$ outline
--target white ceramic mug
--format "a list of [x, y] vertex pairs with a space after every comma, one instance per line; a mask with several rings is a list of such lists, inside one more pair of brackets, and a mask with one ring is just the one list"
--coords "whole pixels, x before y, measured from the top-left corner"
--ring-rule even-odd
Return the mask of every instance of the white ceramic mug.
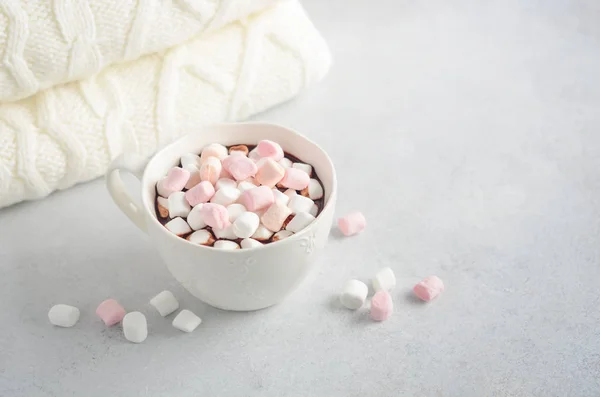
[[[113, 161], [107, 174], [107, 187], [115, 203], [141, 230], [147, 233], [175, 278], [196, 297], [213, 306], [227, 310], [247, 311], [264, 308], [280, 302], [303, 281], [311, 269], [318, 252], [325, 246], [333, 220], [337, 191], [336, 174], [330, 158], [318, 145], [292, 130], [278, 125], [251, 122], [247, 123], [223, 124], [200, 127], [199, 131], [186, 135], [158, 152], [149, 161], [133, 154], [123, 154]], [[285, 151], [312, 165], [324, 185], [325, 205], [316, 220], [305, 229], [286, 239], [255, 248], [229, 251], [194, 244], [171, 233], [158, 220], [155, 213], [155, 184], [172, 167], [178, 165], [181, 155], [188, 153], [199, 153], [204, 146], [216, 142], [226, 145], [241, 144], [257, 144], [262, 138], [278, 142]], [[121, 171], [129, 172], [141, 180], [141, 205], [128, 194], [120, 175]]]

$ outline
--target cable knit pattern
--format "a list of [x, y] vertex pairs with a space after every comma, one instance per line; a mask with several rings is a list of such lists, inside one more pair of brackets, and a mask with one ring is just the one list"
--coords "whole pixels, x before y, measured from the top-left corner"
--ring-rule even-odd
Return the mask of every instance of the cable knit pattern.
[[[160, 53], [151, 54], [125, 64], [114, 65], [88, 79], [51, 88], [29, 98], [0, 106], [0, 207], [23, 200], [44, 197], [56, 189], [62, 189], [99, 176], [105, 172], [111, 159], [124, 151], [134, 151], [148, 156], [158, 148], [185, 133], [195, 131], [201, 124], [242, 119], [293, 97], [307, 85], [322, 78], [330, 66], [330, 55], [325, 43], [297, 2], [283, 2], [275, 7], [228, 25], [210, 34], [202, 34], [185, 43]], [[146, 46], [137, 39], [144, 41], [146, 27], [138, 25], [130, 29], [138, 31], [127, 44], [133, 53]], [[85, 27], [79, 26], [63, 32], [69, 37], [92, 37], [94, 32]], [[86, 49], [81, 57], [88, 66], [97, 58], [94, 52]], [[86, 8], [81, 1], [78, 9], [64, 8], [66, 19]], [[138, 15], [157, 14], [155, 9], [138, 9]]]
[[13, 101], [31, 96], [42, 89], [91, 76], [109, 65], [130, 60], [177, 45], [207, 30], [216, 29], [226, 24], [273, 5], [282, 0], [57, 0], [0, 0], [0, 54], [4, 54], [0, 69], [0, 102]]

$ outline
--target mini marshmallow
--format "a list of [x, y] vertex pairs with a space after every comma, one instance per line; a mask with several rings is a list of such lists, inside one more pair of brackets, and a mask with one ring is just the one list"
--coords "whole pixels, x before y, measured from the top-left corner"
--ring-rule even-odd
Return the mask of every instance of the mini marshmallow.
[[190, 205], [194, 207], [201, 203], [205, 203], [212, 199], [215, 194], [215, 190], [212, 184], [208, 181], [203, 181], [198, 184], [186, 192], [185, 193], [185, 197], [187, 201]]
[[236, 146], [231, 146], [229, 149], [229, 153], [231, 154], [234, 152], [242, 153], [245, 156], [247, 156], [249, 152], [249, 150], [247, 146], [245, 145], [234, 145]]
[[213, 247], [218, 249], [229, 250], [235, 250], [240, 249], [240, 247], [236, 242], [227, 240], [219, 240], [214, 243]]
[[167, 177], [158, 182], [157, 190], [162, 197], [167, 197], [174, 192], [180, 191], [184, 188], [188, 181], [190, 177], [190, 173], [189, 171], [179, 167], [174, 167], [169, 170]]
[[272, 232], [267, 228], [264, 225], [260, 224], [256, 231], [251, 237], [256, 240], [260, 241], [264, 241], [268, 240], [273, 236], [273, 232]]
[[391, 268], [387, 267], [378, 271], [372, 281], [372, 284], [375, 291], [379, 291], [383, 290], [388, 291], [392, 290], [396, 284], [396, 279], [394, 274]]
[[297, 195], [297, 194], [296, 190], [292, 189], [288, 189], [283, 193], [291, 199], [293, 196]]
[[228, 187], [237, 188], [237, 182], [232, 179], [226, 178], [222, 178], [218, 180], [217, 181], [215, 185], [215, 189], [218, 190], [222, 188], [227, 186]]
[[164, 317], [174, 312], [179, 308], [179, 304], [173, 293], [167, 290], [165, 290], [158, 294], [150, 300], [150, 304], [158, 311], [160, 315]]
[[303, 171], [309, 175], [310, 177], [312, 174], [312, 166], [308, 164], [304, 163], [293, 163], [292, 168], [298, 169]]
[[168, 209], [169, 205], [168, 203], [168, 199], [167, 199], [163, 197], [157, 196], [157, 207], [159, 215], [161, 218], [165, 218], [169, 216], [169, 211]]
[[192, 208], [190, 212], [187, 217], [187, 222], [192, 230], [197, 230], [205, 228], [207, 226], [203, 219], [200, 211], [203, 205], [204, 204], [200, 203]]
[[236, 202], [241, 194], [240, 190], [235, 187], [226, 186], [218, 190], [211, 199], [211, 203], [220, 204], [224, 206], [227, 206]]
[[284, 156], [284, 152], [282, 148], [278, 143], [268, 140], [263, 140], [258, 143], [256, 148], [257, 152], [260, 157], [267, 157], [271, 158], [276, 161], [281, 160]]
[[237, 181], [244, 180], [250, 177], [254, 177], [258, 170], [257, 165], [252, 160], [247, 157], [238, 155], [230, 156], [233, 159], [228, 163], [227, 170]]
[[268, 186], [272, 188], [281, 181], [285, 173], [285, 169], [275, 161], [271, 158], [264, 158], [264, 163], [260, 164], [262, 160], [257, 163], [258, 170], [256, 174], [256, 180], [262, 185]]
[[223, 167], [222, 166], [221, 175], [220, 173], [219, 179], [233, 179], [233, 178], [229, 172]]
[[301, 194], [306, 197], [308, 197], [313, 200], [317, 200], [323, 197], [324, 193], [323, 187], [321, 185], [316, 179], [310, 179], [308, 187], [302, 190]]
[[216, 157], [209, 157], [204, 160], [202, 165], [199, 171], [200, 179], [203, 181], [208, 181], [214, 185], [220, 177], [222, 169], [222, 165], [220, 160]]
[[185, 332], [189, 333], [195, 330], [201, 323], [201, 319], [192, 312], [184, 308], [174, 319], [172, 323], [173, 327]]
[[62, 327], [71, 327], [75, 325], [78, 321], [80, 316], [80, 312], [78, 308], [69, 305], [61, 304], [57, 304], [50, 309], [48, 313], [48, 317], [51, 324]]
[[357, 211], [349, 214], [343, 217], [338, 220], [338, 225], [340, 230], [345, 236], [349, 236], [354, 235], [361, 232], [365, 228], [366, 224], [366, 220], [363, 214]]
[[102, 319], [106, 326], [112, 326], [116, 324], [122, 320], [126, 313], [125, 310], [115, 299], [110, 298], [100, 303], [96, 310], [96, 315]]
[[292, 214], [295, 214], [303, 212], [309, 213], [314, 203], [311, 199], [300, 195], [296, 195], [292, 197], [291, 196], [288, 206], [292, 212]]
[[315, 220], [315, 217], [307, 212], [300, 212], [296, 214], [286, 226], [286, 230], [296, 233], [302, 230]]
[[187, 217], [191, 209], [190, 205], [186, 199], [186, 192], [174, 192], [169, 196], [168, 201], [169, 216], [172, 218], [181, 217]]
[[187, 182], [185, 186], [186, 189], [190, 189], [200, 183], [201, 181], [198, 167], [194, 165], [187, 165], [183, 167], [184, 169], [190, 172], [190, 177]]
[[293, 164], [291, 160], [285, 157], [278, 161], [281, 166], [285, 168], [289, 168], [292, 167]]
[[241, 194], [240, 202], [250, 211], [254, 212], [261, 209], [269, 207], [274, 201], [272, 190], [266, 186], [260, 186], [248, 190]]
[[230, 224], [224, 228], [221, 229], [217, 228], [213, 228], [213, 234], [214, 232], [216, 238], [219, 239], [235, 240], [237, 237], [233, 230], [233, 226], [234, 225]]
[[259, 247], [264, 245], [260, 242], [254, 239], [250, 238], [246, 238], [241, 241], [241, 248], [244, 249], [254, 248]]
[[249, 238], [255, 233], [257, 229], [260, 224], [260, 220], [258, 215], [252, 212], [245, 212], [238, 217], [233, 223], [233, 231], [238, 238]]
[[192, 243], [202, 245], [210, 246], [214, 243], [215, 239], [211, 233], [206, 230], [202, 229], [196, 231], [189, 235], [186, 239]]
[[223, 160], [228, 154], [227, 148], [219, 143], [214, 143], [207, 146], [202, 150], [200, 158], [202, 163], [209, 157], [215, 157], [220, 160]]
[[198, 169], [201, 165], [201, 160], [199, 156], [193, 153], [187, 153], [182, 156], [180, 160], [181, 164], [181, 167], [185, 169], [186, 167], [190, 166], [194, 166]]
[[264, 226], [268, 229], [274, 232], [280, 231], [285, 221], [291, 213], [291, 210], [285, 205], [279, 202], [274, 202], [268, 209], [261, 217], [261, 221]]
[[358, 280], [349, 280], [345, 285], [343, 290], [340, 296], [340, 300], [343, 306], [349, 309], [354, 310], [358, 309], [363, 306], [367, 296], [368, 292], [368, 288], [366, 284]]
[[318, 215], [318, 211], [319, 209], [317, 204], [313, 204], [309, 212], [312, 216], [316, 217]]
[[388, 319], [391, 315], [393, 311], [393, 302], [391, 297], [388, 292], [383, 290], [375, 293], [371, 300], [370, 318], [376, 321], [383, 321]]
[[255, 188], [257, 186], [247, 181], [242, 181], [238, 183], [238, 188], [242, 193], [246, 191], [247, 190]]
[[273, 236], [273, 241], [279, 241], [284, 239], [293, 235], [293, 234], [291, 231], [287, 230], [282, 230], [278, 232]]
[[180, 217], [176, 217], [170, 221], [165, 224], [165, 227], [171, 232], [176, 235], [180, 237], [191, 232], [192, 231], [188, 223], [184, 219]]
[[166, 184], [166, 180], [167, 178], [166, 176], [162, 178], [156, 183], [156, 189], [158, 196], [160, 196], [164, 198], [168, 198], [168, 197], [172, 192], [173, 194], [173, 190], [167, 188], [165, 184]]
[[204, 204], [200, 210], [202, 217], [205, 223], [209, 226], [213, 228], [219, 229], [223, 229], [230, 224], [229, 220], [229, 216], [226, 209], [223, 205], [211, 203], [206, 203], [208, 204]]
[[240, 215], [247, 211], [245, 207], [242, 204], [236, 203], [228, 206], [227, 205], [227, 209], [229, 217], [230, 222], [234, 222]]
[[249, 152], [248, 157], [249, 158], [255, 162], [257, 162], [261, 157], [258, 153], [256, 149], [256, 148]]
[[299, 169], [295, 168], [286, 168], [284, 178], [279, 182], [283, 187], [290, 188], [296, 190], [301, 190], [307, 187], [309, 183], [310, 179], [309, 175], [305, 172]]
[[145, 315], [140, 312], [135, 311], [126, 314], [122, 321], [122, 325], [125, 338], [129, 341], [135, 343], [140, 343], [144, 341], [148, 335], [147, 322]]
[[417, 297], [424, 301], [429, 301], [437, 297], [445, 288], [442, 280], [434, 275], [435, 276], [430, 276], [424, 279], [413, 287], [414, 292]]
[[288, 205], [290, 197], [285, 194], [276, 189], [277, 188], [273, 189], [273, 193], [275, 202], [278, 202], [282, 204], [287, 206], [287, 203]]

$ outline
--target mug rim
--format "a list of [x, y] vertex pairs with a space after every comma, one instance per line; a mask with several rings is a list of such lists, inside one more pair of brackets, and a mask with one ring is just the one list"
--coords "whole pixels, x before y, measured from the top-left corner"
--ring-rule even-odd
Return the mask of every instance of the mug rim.
[[[327, 152], [318, 144], [309, 138], [293, 129], [276, 123], [256, 121], [250, 121], [246, 122], [238, 122], [207, 124], [201, 127], [199, 132], [185, 134], [162, 148], [151, 156], [146, 165], [141, 179], [142, 201], [146, 214], [150, 216], [152, 222], [159, 226], [168, 237], [183, 243], [202, 250], [211, 250], [211, 252], [219, 252], [238, 255], [247, 252], [268, 249], [274, 245], [277, 247], [285, 243], [292, 243], [300, 238], [318, 225], [322, 218], [322, 214], [335, 203], [337, 194], [337, 175], [333, 162]], [[202, 128], [211, 128], [229, 126], [243, 126], [245, 125], [261, 125], [279, 128], [306, 141], [311, 144], [324, 155], [331, 170], [332, 174], [331, 192], [321, 211], [311, 224], [299, 232], [280, 241], [273, 242], [256, 247], [232, 250], [225, 250], [193, 243], [170, 232], [159, 221], [156, 215], [149, 210], [154, 207], [148, 201], [150, 196], [146, 194], [146, 189], [149, 182], [148, 170], [151, 163], [161, 156], [164, 152], [177, 145], [180, 141], [193, 134], [202, 134]]]

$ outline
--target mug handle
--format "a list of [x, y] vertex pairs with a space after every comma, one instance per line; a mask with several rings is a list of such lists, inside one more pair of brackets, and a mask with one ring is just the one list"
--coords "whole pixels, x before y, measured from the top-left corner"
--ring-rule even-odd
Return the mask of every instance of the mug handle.
[[124, 153], [115, 158], [110, 165], [106, 177], [106, 186], [113, 200], [125, 215], [142, 231], [146, 233], [146, 225], [142, 208], [140, 203], [136, 202], [128, 192], [122, 179], [120, 173], [122, 171], [127, 172], [133, 175], [141, 181], [144, 170], [148, 161], [146, 158], [134, 153]]

